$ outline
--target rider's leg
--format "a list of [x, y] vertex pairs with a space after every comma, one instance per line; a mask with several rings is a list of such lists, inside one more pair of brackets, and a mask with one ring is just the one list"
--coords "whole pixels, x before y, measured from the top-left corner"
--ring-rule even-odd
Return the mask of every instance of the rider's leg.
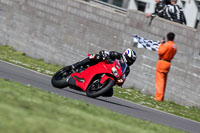
[[102, 60], [98, 54], [92, 54], [88, 55], [88, 57], [84, 59], [83, 60], [76, 63], [72, 65], [72, 69], [74, 70], [81, 66], [86, 66], [87, 65], [92, 66], [96, 64]]
[[89, 64], [90, 63], [90, 59], [88, 57], [72, 65], [72, 69], [74, 70], [81, 66], [84, 66]]

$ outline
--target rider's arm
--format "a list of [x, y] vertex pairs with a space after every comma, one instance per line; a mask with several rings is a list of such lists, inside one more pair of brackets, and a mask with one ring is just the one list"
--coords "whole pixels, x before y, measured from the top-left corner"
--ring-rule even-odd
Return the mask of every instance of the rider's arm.
[[128, 67], [127, 66], [125, 73], [126, 78], [130, 72], [130, 68]]
[[124, 83], [126, 79], [126, 78], [128, 75], [130, 71], [130, 68], [128, 66], [125, 72], [121, 77], [121, 78], [117, 80], [117, 85], [122, 87], [122, 86]]
[[130, 72], [130, 68], [128, 67], [127, 67], [125, 72], [119, 80], [118, 78], [118, 84], [116, 85], [121, 86], [124, 84], [124, 83], [126, 79], [126, 78]]

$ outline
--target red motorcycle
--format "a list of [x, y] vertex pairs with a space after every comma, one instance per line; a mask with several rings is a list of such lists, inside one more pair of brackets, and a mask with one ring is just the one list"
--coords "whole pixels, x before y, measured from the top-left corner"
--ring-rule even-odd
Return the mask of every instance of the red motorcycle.
[[[57, 88], [64, 88], [68, 86], [71, 88], [78, 88], [82, 90], [83, 91], [85, 91], [88, 97], [92, 97], [94, 98], [100, 96], [104, 96], [104, 94], [110, 91], [114, 85], [121, 85], [125, 82], [125, 78], [124, 73], [127, 67], [127, 64], [121, 60], [117, 60], [117, 59], [113, 61], [112, 62], [108, 60], [104, 60], [100, 62], [95, 65], [87, 67], [86, 68], [82, 67], [78, 68], [76, 71], [69, 69], [70, 66], [65, 67], [61, 69], [57, 72], [53, 76], [51, 80], [52, 85]], [[74, 84], [69, 86], [69, 84], [65, 81], [68, 80], [69, 76], [71, 77], [69, 78], [73, 78]]]

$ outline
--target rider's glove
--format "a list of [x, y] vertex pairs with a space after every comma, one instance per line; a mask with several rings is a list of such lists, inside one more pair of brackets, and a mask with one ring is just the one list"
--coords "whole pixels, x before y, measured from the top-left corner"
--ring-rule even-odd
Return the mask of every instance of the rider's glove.
[[101, 50], [99, 53], [100, 57], [104, 60], [109, 56], [109, 52], [105, 51], [106, 50]]
[[118, 79], [117, 81], [117, 85], [121, 87], [122, 87], [123, 83], [124, 85], [124, 80], [122, 79]]

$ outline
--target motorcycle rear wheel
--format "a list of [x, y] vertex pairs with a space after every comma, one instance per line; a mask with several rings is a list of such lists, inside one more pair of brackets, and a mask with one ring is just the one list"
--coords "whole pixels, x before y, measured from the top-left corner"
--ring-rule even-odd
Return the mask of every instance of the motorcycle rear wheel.
[[68, 76], [72, 73], [71, 70], [71, 66], [66, 66], [68, 67], [64, 67], [54, 74], [51, 80], [52, 85], [57, 88], [61, 88], [59, 89], [67, 87], [68, 85], [66, 81], [67, 76]]
[[112, 88], [115, 84], [115, 82], [111, 79], [109, 79], [101, 85], [100, 86], [100, 82], [97, 81], [99, 80], [94, 80], [88, 87], [86, 91], [87, 96], [90, 97], [94, 98], [97, 97], [101, 96], [107, 92], [111, 89], [112, 89]]

